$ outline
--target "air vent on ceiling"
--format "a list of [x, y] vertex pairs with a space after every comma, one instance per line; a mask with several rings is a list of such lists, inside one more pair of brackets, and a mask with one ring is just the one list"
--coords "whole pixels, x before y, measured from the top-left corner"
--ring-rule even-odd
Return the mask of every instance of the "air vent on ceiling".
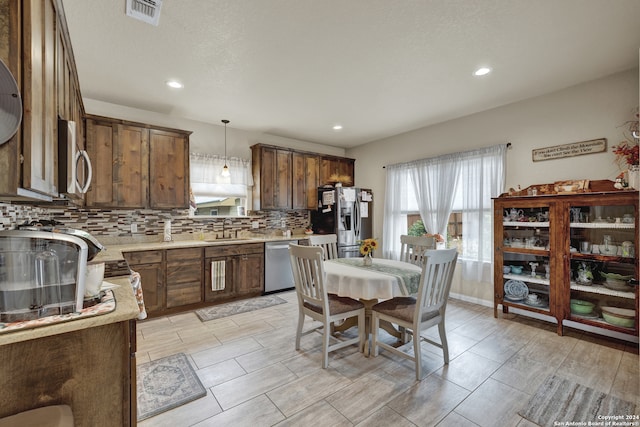
[[150, 24], [157, 26], [159, 22], [160, 12], [162, 4], [162, 0], [126, 0], [126, 15]]

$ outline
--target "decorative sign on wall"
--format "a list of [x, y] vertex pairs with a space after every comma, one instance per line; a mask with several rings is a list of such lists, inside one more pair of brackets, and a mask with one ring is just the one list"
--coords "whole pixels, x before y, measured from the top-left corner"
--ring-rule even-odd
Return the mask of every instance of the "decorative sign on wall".
[[537, 149], [532, 150], [532, 159], [534, 162], [575, 156], [603, 152], [607, 150], [607, 138], [600, 138], [602, 139], [597, 139], [561, 145]]

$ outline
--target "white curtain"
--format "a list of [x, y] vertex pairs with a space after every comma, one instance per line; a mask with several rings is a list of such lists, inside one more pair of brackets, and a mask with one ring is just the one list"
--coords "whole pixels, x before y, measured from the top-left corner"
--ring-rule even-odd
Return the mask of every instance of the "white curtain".
[[492, 282], [493, 235], [492, 214], [492, 197], [498, 197], [504, 190], [506, 171], [506, 157], [507, 145], [503, 144], [474, 151], [464, 152], [461, 164], [460, 182], [462, 197], [463, 246], [461, 259], [462, 265], [462, 279], [468, 280]]
[[[250, 160], [232, 157], [225, 160], [223, 156], [195, 153], [190, 153], [190, 176], [191, 188], [196, 200], [214, 197], [247, 197], [248, 187], [253, 186], [253, 181]], [[226, 162], [230, 172], [230, 177], [223, 177], [221, 173]]]
[[397, 259], [400, 251], [400, 235], [407, 233], [407, 213], [418, 210], [428, 232], [446, 235], [448, 221], [452, 210], [462, 210], [463, 232], [463, 245], [459, 260], [462, 264], [463, 279], [467, 280], [491, 282], [491, 264], [493, 252], [492, 197], [498, 197], [504, 190], [506, 167], [506, 144], [406, 163], [387, 166], [385, 213], [383, 221], [383, 255], [388, 258]]
[[448, 220], [451, 213], [460, 170], [460, 155], [454, 154], [416, 161], [410, 169], [410, 173], [420, 215], [427, 231], [431, 233], [436, 233], [446, 236]]
[[407, 191], [410, 185], [409, 164], [398, 164], [385, 167], [387, 168], [386, 186], [386, 197], [384, 209], [383, 224], [383, 236], [382, 245], [383, 257], [389, 259], [398, 259], [400, 255], [400, 235], [407, 233], [407, 212], [409, 208], [409, 196], [413, 195]]

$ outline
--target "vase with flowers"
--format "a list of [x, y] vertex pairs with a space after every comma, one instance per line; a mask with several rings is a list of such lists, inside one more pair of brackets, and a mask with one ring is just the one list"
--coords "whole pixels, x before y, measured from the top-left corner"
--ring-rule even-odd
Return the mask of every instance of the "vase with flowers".
[[627, 186], [636, 189], [640, 189], [640, 149], [639, 144], [640, 140], [639, 121], [639, 115], [638, 110], [636, 107], [635, 119], [627, 122], [623, 125], [627, 128], [624, 133], [625, 139], [617, 145], [613, 147], [613, 152], [616, 157], [615, 159], [621, 169], [623, 169], [622, 176], [626, 175]]
[[360, 241], [360, 245], [359, 252], [364, 256], [363, 261], [363, 265], [369, 266], [372, 265], [372, 252], [378, 248], [378, 243], [376, 239], [372, 238], [368, 238]]

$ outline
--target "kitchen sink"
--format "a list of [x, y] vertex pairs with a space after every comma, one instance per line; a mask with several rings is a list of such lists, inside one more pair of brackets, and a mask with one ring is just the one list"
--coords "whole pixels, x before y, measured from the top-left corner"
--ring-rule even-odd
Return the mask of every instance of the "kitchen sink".
[[209, 243], [222, 242], [246, 242], [253, 241], [253, 239], [245, 238], [217, 238], [215, 239], [205, 239], [204, 241]]

